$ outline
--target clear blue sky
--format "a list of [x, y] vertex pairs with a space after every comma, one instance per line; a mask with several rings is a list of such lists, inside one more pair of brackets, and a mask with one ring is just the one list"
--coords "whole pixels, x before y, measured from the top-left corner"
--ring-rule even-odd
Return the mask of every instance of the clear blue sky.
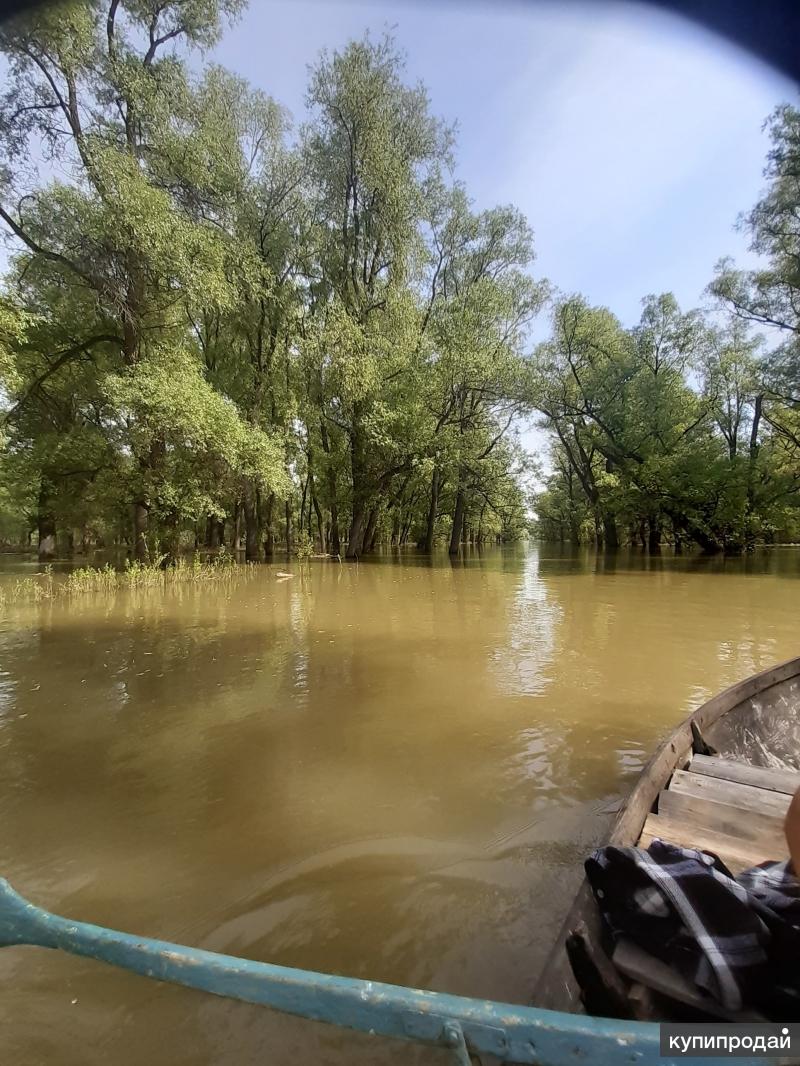
[[638, 317], [639, 301], [646, 293], [673, 290], [686, 307], [698, 304], [719, 256], [731, 253], [744, 263], [747, 243], [733, 228], [738, 213], [752, 205], [761, 187], [767, 141], [760, 127], [777, 102], [797, 99], [791, 82], [727, 43], [681, 19], [631, 3], [553, 4], [534, 1], [342, 2], [334, 0], [255, 0], [215, 52], [213, 58], [243, 74], [302, 118], [307, 68], [322, 47], [338, 48], [367, 29], [376, 34], [390, 26], [408, 57], [408, 77], [427, 83], [435, 113], [459, 124], [458, 171], [479, 206], [511, 201], [526, 213], [536, 233], [537, 274], [545, 275], [564, 292], [582, 291], [591, 301], [608, 305], [628, 324]]

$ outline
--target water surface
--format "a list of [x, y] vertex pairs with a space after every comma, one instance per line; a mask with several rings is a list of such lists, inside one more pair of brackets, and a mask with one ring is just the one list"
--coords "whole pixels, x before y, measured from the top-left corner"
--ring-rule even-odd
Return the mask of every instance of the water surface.
[[[481, 997], [526, 1002], [576, 883], [583, 855], [602, 836], [611, 814], [660, 737], [705, 697], [757, 670], [796, 654], [800, 551], [778, 550], [735, 561], [622, 554], [609, 557], [542, 546], [472, 555], [455, 563], [410, 556], [343, 565], [318, 561], [264, 566], [225, 586], [120, 593], [5, 608], [0, 629], [0, 871], [27, 897], [57, 912], [134, 932], [257, 959]], [[438, 1053], [401, 1047], [134, 977], [94, 963], [34, 948], [0, 950], [0, 1062], [23, 1066], [235, 1066], [252, 1064], [446, 1062]]]

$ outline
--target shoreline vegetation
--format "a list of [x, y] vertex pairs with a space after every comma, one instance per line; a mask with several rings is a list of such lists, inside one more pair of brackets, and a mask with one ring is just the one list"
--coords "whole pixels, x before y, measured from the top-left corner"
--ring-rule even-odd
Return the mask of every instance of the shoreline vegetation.
[[[305, 112], [295, 124], [279, 101], [202, 56], [243, 11], [241, 0], [171, 0], [90, 4], [62, 0], [9, 19], [0, 29], [8, 85], [0, 101], [0, 220], [13, 252], [0, 296], [0, 543], [34, 545], [41, 561], [96, 548], [124, 551], [144, 570], [194, 550], [244, 547], [246, 561], [318, 554], [358, 559], [383, 546], [449, 550], [515, 541], [533, 533], [545, 540], [736, 554], [762, 544], [800, 539], [800, 228], [800, 110], [783, 104], [766, 120], [771, 139], [763, 195], [740, 223], [762, 265], [748, 271], [721, 259], [707, 289], [716, 310], [686, 310], [670, 292], [643, 295], [640, 320], [633, 324], [536, 274], [533, 227], [515, 205], [476, 206], [457, 174], [455, 127], [437, 116], [424, 85], [411, 83], [392, 35], [365, 36], [319, 56], [309, 71]], [[534, 418], [546, 433], [548, 455], [532, 457], [520, 445], [519, 426]], [[534, 343], [534, 322], [549, 317], [548, 339]]]

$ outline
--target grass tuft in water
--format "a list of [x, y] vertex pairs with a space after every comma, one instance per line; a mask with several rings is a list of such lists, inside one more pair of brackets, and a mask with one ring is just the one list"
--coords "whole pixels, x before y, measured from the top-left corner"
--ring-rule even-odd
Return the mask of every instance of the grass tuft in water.
[[55, 581], [51, 565], [46, 567], [42, 573], [17, 579], [11, 586], [0, 587], [0, 607], [10, 603], [38, 602], [97, 593], [113, 593], [126, 589], [163, 589], [183, 585], [229, 582], [252, 571], [252, 567], [240, 567], [230, 553], [223, 551], [211, 561], [203, 561], [198, 555], [189, 560], [182, 557], [167, 565], [167, 555], [149, 563], [127, 560], [123, 570], [117, 570], [109, 564], [102, 567], [83, 567], [73, 570], [63, 580]]

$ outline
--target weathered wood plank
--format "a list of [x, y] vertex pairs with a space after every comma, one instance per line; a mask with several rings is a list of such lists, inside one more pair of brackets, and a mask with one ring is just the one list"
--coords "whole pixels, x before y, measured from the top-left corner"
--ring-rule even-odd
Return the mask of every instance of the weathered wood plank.
[[738, 806], [670, 789], [660, 793], [658, 804], [658, 814], [667, 817], [672, 821], [680, 821], [697, 828], [699, 832], [710, 831], [755, 843], [781, 854], [786, 848], [782, 817], [753, 810], [744, 810]]
[[693, 756], [690, 766], [691, 772], [770, 791], [792, 795], [800, 788], [800, 772], [752, 766], [745, 763], [716, 756], [707, 756], [698, 754]]
[[629, 940], [622, 939], [615, 948], [612, 960], [617, 969], [627, 977], [671, 999], [702, 1011], [711, 1016], [731, 1021], [757, 1020], [764, 1017], [754, 1012], [730, 1012], [708, 995], [685, 979], [670, 966], [646, 952]]
[[669, 784], [669, 791], [689, 795], [735, 806], [743, 811], [759, 813], [780, 819], [784, 818], [790, 802], [788, 795], [691, 772], [676, 770]]
[[708, 851], [718, 856], [734, 874], [766, 861], [786, 859], [786, 848], [779, 853], [773, 848], [763, 846], [755, 842], [745, 841], [728, 835], [707, 830], [668, 817], [650, 814], [647, 819], [638, 845], [645, 848], [656, 838], [684, 847]]
[[633, 1017], [640, 1021], [651, 1021], [664, 1020], [664, 1009], [659, 1007], [658, 999], [652, 990], [640, 982], [635, 981], [629, 986], [628, 999], [632, 1009]]
[[633, 1007], [628, 998], [628, 988], [595, 935], [589, 933], [585, 923], [581, 922], [566, 939], [566, 948], [573, 973], [581, 989], [583, 1004], [588, 1013], [604, 1017], [631, 1018], [633, 1014]]

